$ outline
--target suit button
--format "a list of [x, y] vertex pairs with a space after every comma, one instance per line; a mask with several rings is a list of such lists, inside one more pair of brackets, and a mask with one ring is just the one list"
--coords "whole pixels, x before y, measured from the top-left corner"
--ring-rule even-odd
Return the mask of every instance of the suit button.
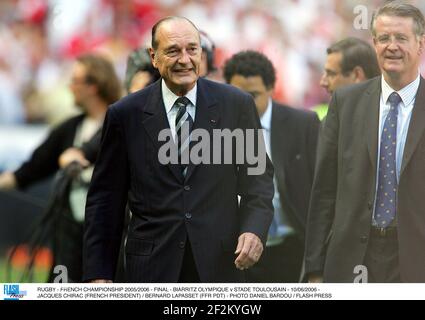
[[184, 186], [184, 190], [186, 191], [190, 191], [191, 190], [190, 186]]
[[189, 213], [186, 213], [185, 215], [186, 219], [191, 219], [192, 217], [193, 216]]
[[301, 155], [299, 154], [297, 154], [295, 158], [297, 159], [295, 160], [300, 160], [301, 159]]
[[368, 239], [368, 237], [366, 236], [362, 236], [360, 239], [361, 243], [364, 243], [362, 244], [367, 243]]
[[184, 249], [185, 247], [185, 242], [183, 241], [182, 240], [179, 244], [179, 248]]

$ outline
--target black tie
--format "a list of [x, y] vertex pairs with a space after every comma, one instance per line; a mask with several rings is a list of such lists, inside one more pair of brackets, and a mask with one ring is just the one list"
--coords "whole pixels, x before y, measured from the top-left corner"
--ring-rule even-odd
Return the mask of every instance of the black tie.
[[179, 163], [182, 168], [182, 173], [185, 178], [189, 162], [189, 153], [190, 134], [192, 130], [193, 124], [193, 120], [189, 113], [188, 113], [186, 109], [188, 104], [190, 104], [190, 100], [186, 97], [179, 97], [173, 105], [178, 109], [175, 123], [176, 127], [176, 140], [178, 144], [178, 149]]

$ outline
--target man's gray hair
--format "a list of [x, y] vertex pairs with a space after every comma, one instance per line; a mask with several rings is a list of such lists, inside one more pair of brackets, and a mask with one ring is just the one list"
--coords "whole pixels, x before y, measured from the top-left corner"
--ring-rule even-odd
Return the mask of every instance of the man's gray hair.
[[425, 33], [425, 20], [423, 15], [421, 11], [416, 7], [410, 4], [405, 3], [401, 1], [391, 1], [379, 8], [377, 10], [373, 15], [371, 23], [371, 30], [374, 37], [376, 36], [376, 31], [375, 27], [377, 18], [380, 16], [387, 16], [408, 17], [412, 18], [414, 23], [414, 30], [413, 30], [417, 37], [422, 37]]

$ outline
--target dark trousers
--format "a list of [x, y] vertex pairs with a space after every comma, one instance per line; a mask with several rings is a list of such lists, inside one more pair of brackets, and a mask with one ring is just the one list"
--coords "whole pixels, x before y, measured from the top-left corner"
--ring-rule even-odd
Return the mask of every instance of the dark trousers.
[[367, 250], [365, 255], [364, 264], [368, 271], [368, 283], [401, 283], [399, 264], [398, 243], [398, 239], [396, 229], [384, 235], [379, 233], [374, 229], [372, 228]]
[[246, 271], [246, 276], [247, 282], [254, 283], [297, 283], [299, 282], [304, 252], [304, 243], [296, 236], [290, 236], [285, 239], [283, 243], [275, 246], [266, 247], [259, 262], [251, 268]]
[[179, 278], [179, 283], [199, 283], [200, 281], [199, 275], [197, 269], [193, 256], [191, 245], [189, 240], [187, 240], [185, 250], [181, 271]]

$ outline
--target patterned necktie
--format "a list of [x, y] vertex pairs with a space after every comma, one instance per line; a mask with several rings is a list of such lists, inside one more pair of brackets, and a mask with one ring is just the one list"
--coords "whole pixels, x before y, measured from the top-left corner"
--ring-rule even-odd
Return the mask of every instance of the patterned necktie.
[[395, 218], [396, 212], [396, 207], [397, 189], [398, 185], [396, 171], [396, 152], [397, 130], [398, 106], [402, 100], [396, 92], [393, 92], [388, 99], [390, 103], [390, 110], [385, 120], [381, 137], [379, 165], [378, 186], [375, 210], [375, 220], [379, 228], [387, 228]]
[[179, 163], [182, 168], [182, 173], [184, 177], [186, 177], [189, 160], [189, 151], [190, 135], [193, 125], [193, 120], [189, 113], [187, 112], [186, 108], [190, 101], [187, 97], [179, 97], [174, 104], [174, 105], [178, 110], [175, 123], [176, 127], [176, 140], [178, 144], [178, 155]]

